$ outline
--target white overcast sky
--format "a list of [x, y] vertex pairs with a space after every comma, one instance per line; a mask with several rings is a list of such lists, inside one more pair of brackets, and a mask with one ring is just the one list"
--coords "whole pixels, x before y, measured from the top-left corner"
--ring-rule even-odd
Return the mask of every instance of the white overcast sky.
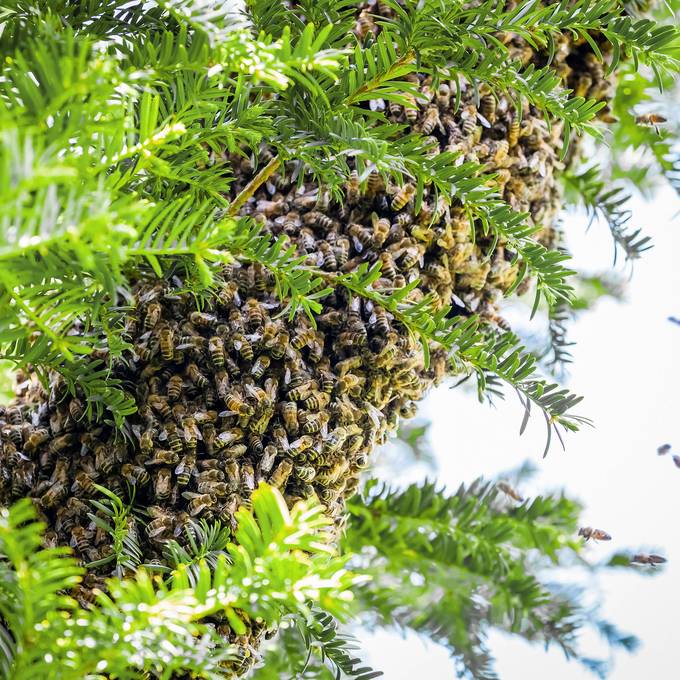
[[[539, 465], [540, 475], [522, 489], [526, 495], [561, 486], [585, 504], [584, 522], [605, 529], [614, 537], [611, 543], [589, 548], [595, 554], [607, 555], [613, 548], [656, 547], [670, 560], [665, 571], [654, 579], [627, 572], [598, 577], [605, 599], [604, 614], [625, 630], [636, 633], [643, 643], [637, 654], [618, 653], [611, 679], [638, 680], [649, 676], [665, 680], [680, 678], [680, 473], [669, 456], [657, 457], [656, 447], [668, 441], [680, 455], [680, 327], [666, 320], [669, 315], [680, 316], [680, 219], [672, 219], [680, 209], [678, 197], [670, 190], [661, 191], [652, 202], [633, 201], [633, 223], [653, 237], [654, 247], [636, 264], [625, 302], [602, 300], [594, 311], [585, 314], [571, 327], [571, 339], [577, 341], [568, 386], [586, 397], [577, 411], [595, 420], [595, 427], [567, 436], [565, 453], [555, 445], [545, 460], [541, 459], [544, 441], [544, 422], [536, 416], [522, 438], [518, 433], [522, 412], [513, 395], [493, 408], [478, 403], [470, 394], [443, 386], [430, 394], [419, 414], [432, 421], [431, 440], [438, 462], [437, 479], [453, 488], [480, 475], [491, 476], [529, 460]], [[414, 636], [403, 639], [396, 634], [361, 635], [368, 663], [385, 672], [385, 680], [410, 680], [417, 675], [433, 680], [455, 677], [446, 651]], [[497, 657], [497, 667], [501, 680], [578, 680], [595, 677], [575, 663], [567, 663], [559, 650], [548, 651], [502, 635], [494, 635], [489, 642]], [[580, 215], [568, 215], [564, 220], [577, 269], [591, 272], [605, 270], [611, 265], [612, 245], [606, 225], [596, 224], [585, 234], [586, 219]], [[594, 654], [607, 652], [596, 640], [583, 640], [588, 651]]]

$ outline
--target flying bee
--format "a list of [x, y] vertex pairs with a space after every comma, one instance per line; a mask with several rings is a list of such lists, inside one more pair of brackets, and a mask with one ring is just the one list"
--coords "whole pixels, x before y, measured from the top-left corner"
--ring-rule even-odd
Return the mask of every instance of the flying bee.
[[284, 487], [293, 470], [293, 463], [287, 459], [283, 459], [276, 467], [272, 473], [269, 480], [270, 485], [280, 489]]
[[209, 383], [207, 377], [203, 374], [195, 363], [190, 363], [186, 368], [186, 373], [188, 377], [197, 387], [201, 388], [205, 388]]
[[578, 536], [583, 536], [586, 542], [587, 541], [592, 538], [593, 540], [598, 541], [607, 541], [611, 540], [611, 536], [604, 531], [599, 529], [595, 529], [591, 527], [583, 527], [579, 529]]
[[514, 500], [518, 502], [523, 502], [524, 499], [519, 492], [515, 489], [508, 483], [504, 481], [500, 481], [496, 483], [496, 487], [505, 494]]
[[653, 126], [659, 135], [659, 130], [658, 125], [667, 122], [667, 118], [659, 114], [653, 113], [646, 114], [635, 116], [635, 121], [637, 125]]
[[153, 478], [154, 486], [154, 496], [157, 501], [166, 501], [170, 496], [172, 489], [172, 474], [170, 468], [162, 467], [156, 471]]
[[676, 466], [680, 468], [680, 456], [678, 455], [673, 455], [672, 458], [673, 461]]
[[202, 312], [194, 311], [189, 316], [190, 322], [198, 328], [211, 328], [216, 325], [217, 319], [214, 315]]
[[396, 212], [402, 210], [413, 197], [415, 194], [415, 187], [411, 184], [407, 183], [397, 191], [391, 202], [391, 209]]
[[188, 491], [182, 492], [182, 497], [189, 500], [187, 508], [188, 512], [193, 516], [199, 515], [211, 510], [215, 507], [217, 500], [215, 495], [208, 493], [204, 493], [202, 494]]
[[667, 559], [661, 556], [654, 554], [635, 554], [631, 559], [631, 563], [643, 564], [647, 564], [654, 567], [658, 564], [661, 564], [667, 562]]
[[135, 486], [138, 484], [143, 487], [150, 482], [150, 476], [145, 468], [140, 466], [129, 463], [127, 463], [121, 466], [121, 475], [131, 486]]
[[235, 333], [232, 337], [232, 345], [234, 350], [239, 354], [241, 358], [248, 362], [252, 362], [254, 357], [254, 352], [251, 344], [244, 334], [240, 333]]
[[157, 324], [160, 319], [162, 310], [160, 304], [157, 302], [152, 302], [147, 306], [144, 321], [144, 329], [147, 331], [152, 330]]
[[660, 455], [664, 455], [668, 453], [671, 449], [671, 445], [669, 444], [663, 444], [657, 448], [657, 454]]
[[271, 360], [269, 356], [265, 355], [260, 355], [255, 361], [251, 369], [251, 375], [257, 380], [261, 379], [269, 367]]

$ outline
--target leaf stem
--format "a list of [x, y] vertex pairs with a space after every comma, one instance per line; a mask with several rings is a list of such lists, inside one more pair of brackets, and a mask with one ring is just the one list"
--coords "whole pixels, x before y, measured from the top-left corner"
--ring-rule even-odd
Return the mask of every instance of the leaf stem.
[[255, 175], [255, 176], [237, 196], [231, 204], [227, 212], [227, 216], [235, 216], [248, 199], [252, 197], [257, 189], [279, 168], [281, 162], [279, 157], [275, 157]]

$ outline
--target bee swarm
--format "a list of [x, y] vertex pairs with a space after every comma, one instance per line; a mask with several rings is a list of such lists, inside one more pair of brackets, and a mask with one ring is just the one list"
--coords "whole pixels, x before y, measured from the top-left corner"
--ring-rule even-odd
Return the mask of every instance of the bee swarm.
[[[138, 412], [128, 420], [124, 437], [106, 422], [91, 424], [83, 416], [83, 397], [70, 395], [56, 373], [52, 375], [48, 394], [32, 379], [27, 380], [13, 405], [1, 411], [0, 501], [4, 504], [29, 495], [48, 524], [47, 542], [70, 545], [85, 564], [105, 557], [111, 552], [110, 537], [87, 517], [99, 483], [127, 500], [134, 488], [134, 505], [147, 513], [145, 524], [132, 522], [146, 563], [163, 560], [163, 545], [171, 538], [182, 542], [193, 521], [203, 518], [233, 524], [236, 508], [246, 503], [260, 479], [280, 488], [288, 502], [316, 495], [341, 527], [344, 498], [353, 494], [371, 453], [402, 418], [414, 415], [416, 401], [447, 373], [445, 352], [432, 346], [430, 367], [425, 369], [422, 349], [389, 312], [340, 288], [324, 298], [316, 329], [301, 312], [291, 322], [283, 315], [272, 275], [258, 264], [233, 264], [223, 269], [221, 286], [208, 306], [198, 311], [193, 296], [170, 283], [138, 282], [134, 292], [134, 310], [127, 318], [126, 335], [134, 350], [113, 361], [112, 374], [136, 394]], [[421, 211], [414, 214], [414, 186], [386, 186], [377, 172], [360, 179], [354, 171], [343, 204], [333, 203], [323, 189], [297, 182], [298, 167], [289, 167], [258, 190], [243, 209], [272, 236], [287, 239], [312, 264], [330, 273], [354, 271], [360, 264], [381, 262], [382, 277], [373, 285], [384, 290], [399, 288], [418, 278], [411, 300], [432, 294], [438, 306], [453, 304], [452, 314], [478, 313], [503, 326], [496, 312], [500, 299], [514, 283], [520, 264], [509, 248], [470, 223], [464, 208], [425, 192]], [[476, 160], [498, 176], [500, 194], [515, 210], [528, 212], [546, 246], [555, 245], [554, 219], [560, 203], [554, 173], [564, 167], [559, 160], [561, 124], [549, 124], [526, 104], [520, 121], [510, 100], [461, 84], [461, 106], [455, 110], [456, 83], [445, 81], [436, 86], [422, 76], [417, 79], [423, 99], [408, 107], [377, 101], [374, 106], [387, 107], [388, 118], [430, 137], [433, 155], [445, 150], [460, 152], [460, 160]], [[559, 44], [554, 61], [568, 83], [586, 97], [597, 86], [598, 97], [606, 96], [606, 81], [584, 48], [566, 42]], [[83, 600], [110, 570], [110, 565], [94, 569], [77, 593]], [[242, 188], [253, 174], [252, 162], [232, 157]], [[526, 65], [536, 54], [517, 38], [507, 44]], [[261, 632], [254, 628], [248, 647], [254, 652]]]

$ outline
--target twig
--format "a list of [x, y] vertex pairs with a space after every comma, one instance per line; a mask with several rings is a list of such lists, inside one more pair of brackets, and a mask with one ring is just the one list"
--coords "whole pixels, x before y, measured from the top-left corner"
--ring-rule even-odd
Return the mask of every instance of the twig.
[[236, 197], [230, 206], [227, 212], [227, 216], [235, 216], [248, 199], [252, 197], [257, 189], [277, 170], [280, 165], [280, 159], [276, 156], [264, 167], [256, 175]]

